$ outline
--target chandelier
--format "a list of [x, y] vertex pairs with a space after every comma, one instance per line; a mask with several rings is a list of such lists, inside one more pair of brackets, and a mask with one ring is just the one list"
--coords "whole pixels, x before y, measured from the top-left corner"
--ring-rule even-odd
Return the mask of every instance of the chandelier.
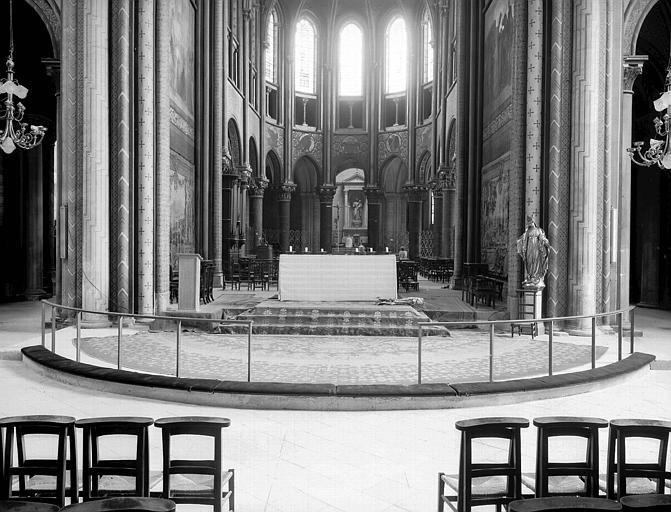
[[32, 125], [22, 122], [25, 111], [24, 105], [20, 102], [14, 103], [14, 97], [24, 100], [29, 90], [14, 79], [13, 42], [13, 0], [9, 0], [9, 31], [10, 37], [8, 58], [6, 62], [7, 70], [7, 77], [0, 79], [0, 98], [4, 95], [4, 100], [0, 99], [0, 147], [7, 154], [12, 153], [17, 146], [23, 149], [30, 149], [41, 143], [46, 131], [45, 127], [37, 125]]

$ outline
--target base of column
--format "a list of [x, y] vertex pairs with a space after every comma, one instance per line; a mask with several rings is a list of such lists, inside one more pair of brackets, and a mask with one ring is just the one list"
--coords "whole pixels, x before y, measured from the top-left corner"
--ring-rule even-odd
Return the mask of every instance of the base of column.
[[213, 276], [213, 287], [218, 288], [222, 288], [224, 283], [223, 272], [215, 272]]
[[38, 289], [27, 289], [23, 294], [26, 300], [35, 301], [44, 298], [49, 297], [46, 291], [40, 288]]
[[107, 328], [111, 327], [112, 323], [106, 315], [95, 314], [89, 313], [83, 313], [80, 325], [82, 329]]

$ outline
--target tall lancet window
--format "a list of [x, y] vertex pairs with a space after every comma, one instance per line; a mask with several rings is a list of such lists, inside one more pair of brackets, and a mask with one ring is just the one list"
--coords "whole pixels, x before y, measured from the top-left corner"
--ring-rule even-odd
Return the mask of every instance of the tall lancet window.
[[315, 25], [306, 17], [302, 17], [296, 25], [294, 62], [295, 70], [294, 76], [295, 100], [294, 118], [295, 124], [307, 128], [317, 128], [317, 90], [316, 67], [317, 49]]
[[364, 80], [363, 75], [364, 63], [363, 59], [364, 47], [363, 32], [357, 24], [350, 22], [343, 26], [339, 33], [338, 55], [338, 128], [345, 129], [360, 129], [364, 127]]
[[418, 110], [419, 122], [427, 121], [431, 118], [432, 110], [434, 71], [434, 46], [432, 24], [430, 13], [427, 7], [422, 18], [421, 31], [422, 73], [421, 74], [420, 95], [419, 100], [420, 104]]
[[264, 58], [266, 105], [266, 115], [273, 120], [279, 122], [280, 117], [280, 102], [278, 73], [279, 53], [279, 19], [277, 11], [274, 7], [269, 13], [266, 26], [265, 41], [265, 53]]
[[406, 112], [407, 66], [408, 43], [405, 20], [399, 16], [391, 21], [387, 28], [385, 40], [385, 102], [384, 123], [387, 128], [406, 124]]

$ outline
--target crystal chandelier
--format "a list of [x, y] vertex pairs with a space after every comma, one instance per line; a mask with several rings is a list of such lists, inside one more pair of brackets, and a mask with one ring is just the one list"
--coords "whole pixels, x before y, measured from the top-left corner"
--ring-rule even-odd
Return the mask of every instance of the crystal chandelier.
[[9, 31], [10, 37], [8, 58], [6, 62], [7, 70], [7, 77], [0, 79], [0, 98], [4, 95], [4, 100], [0, 99], [0, 147], [5, 153], [12, 153], [17, 146], [23, 149], [30, 149], [40, 144], [46, 131], [46, 127], [26, 124], [22, 122], [25, 111], [24, 105], [20, 102], [14, 103], [14, 97], [24, 100], [29, 90], [14, 79], [13, 42], [13, 0], [9, 0]]

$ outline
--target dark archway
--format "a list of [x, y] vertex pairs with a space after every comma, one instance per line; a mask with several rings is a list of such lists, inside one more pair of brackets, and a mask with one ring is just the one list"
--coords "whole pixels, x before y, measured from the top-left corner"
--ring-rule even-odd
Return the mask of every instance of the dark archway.
[[264, 194], [263, 207], [263, 238], [265, 242], [273, 246], [275, 251], [279, 252], [280, 246], [280, 242], [279, 207], [277, 189], [281, 184], [282, 168], [277, 154], [272, 150], [267, 153], [266, 158], [265, 178], [268, 180], [268, 187]]
[[[668, 199], [671, 195], [671, 171], [662, 169], [656, 166], [644, 167], [632, 165], [631, 269], [630, 276], [630, 302], [655, 307], [671, 308], [671, 210]], [[646, 141], [652, 138], [660, 138], [655, 133], [653, 119], [661, 115], [653, 108], [653, 103], [664, 89], [666, 70], [670, 60], [669, 48], [671, 29], [671, 3], [658, 1], [647, 16], [642, 26], [636, 45], [636, 54], [649, 56], [649, 61], [644, 65], [643, 74], [634, 82], [632, 139]]]
[[384, 193], [382, 237], [383, 245], [388, 247], [394, 252], [398, 252], [401, 246], [408, 248], [407, 213], [407, 195], [403, 190], [406, 180], [408, 171], [405, 162], [397, 157], [392, 157], [383, 164], [381, 175], [381, 187]]
[[319, 230], [320, 222], [319, 199], [315, 189], [320, 185], [318, 167], [311, 158], [303, 156], [294, 164], [293, 175], [296, 189], [292, 196], [291, 204], [290, 231], [290, 245], [302, 248], [307, 247], [311, 250], [319, 250]]
[[[13, 16], [15, 79], [29, 90], [26, 98], [20, 100], [26, 107], [24, 123], [45, 125], [48, 130], [41, 144], [30, 150], [16, 149], [9, 155], [0, 150], [0, 239], [11, 244], [11, 248], [0, 252], [0, 300], [5, 301], [41, 298], [55, 293], [56, 254], [54, 192], [56, 188], [55, 151], [57, 128], [56, 110], [57, 72], [52, 80], [47, 69], [56, 54], [49, 31], [34, 6], [22, 0], [15, 0]], [[0, 59], [3, 77], [5, 73], [4, 63], [8, 54], [9, 2], [3, 2], [0, 8]]]

